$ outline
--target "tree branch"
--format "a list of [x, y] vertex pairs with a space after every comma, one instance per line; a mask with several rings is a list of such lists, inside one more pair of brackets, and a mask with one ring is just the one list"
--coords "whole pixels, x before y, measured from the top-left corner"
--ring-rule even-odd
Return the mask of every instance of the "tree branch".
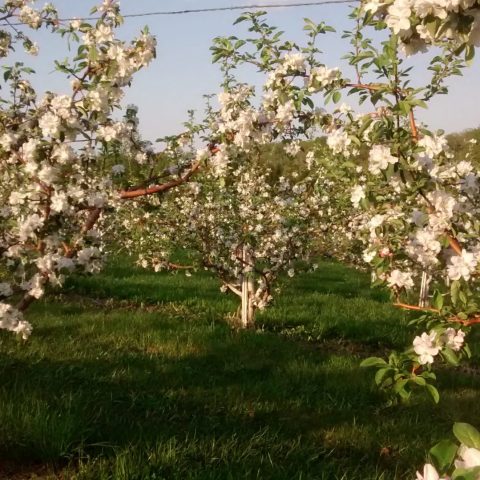
[[200, 162], [197, 161], [185, 174], [178, 178], [169, 182], [162, 184], [146, 188], [142, 188], [134, 190], [128, 190], [120, 192], [120, 197], [123, 199], [131, 199], [154, 194], [164, 192], [169, 190], [175, 187], [187, 182], [194, 173], [199, 170], [200, 166]]

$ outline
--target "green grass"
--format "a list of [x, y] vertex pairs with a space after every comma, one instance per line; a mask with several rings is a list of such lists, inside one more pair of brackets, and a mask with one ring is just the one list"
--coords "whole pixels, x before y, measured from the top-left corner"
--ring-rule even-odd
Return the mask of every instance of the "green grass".
[[406, 345], [413, 337], [404, 314], [391, 308], [384, 292], [371, 290], [366, 276], [335, 263], [322, 263], [319, 270], [285, 284], [274, 305], [258, 316], [258, 330], [237, 332], [224, 320], [237, 306], [235, 298], [220, 293], [216, 281], [204, 273], [192, 276], [157, 274], [131, 268], [127, 262], [109, 267], [101, 276], [75, 278], [61, 296], [36, 304], [30, 317], [36, 328], [30, 340], [24, 344], [5, 332], [0, 333], [0, 478], [11, 479], [217, 479], [411, 479], [430, 446], [450, 433], [453, 421], [467, 421], [478, 425], [480, 379], [465, 374], [443, 371], [438, 376], [443, 399], [435, 406], [425, 397], [417, 397], [408, 405], [386, 408], [384, 400], [373, 386], [372, 373], [359, 368], [360, 359]]

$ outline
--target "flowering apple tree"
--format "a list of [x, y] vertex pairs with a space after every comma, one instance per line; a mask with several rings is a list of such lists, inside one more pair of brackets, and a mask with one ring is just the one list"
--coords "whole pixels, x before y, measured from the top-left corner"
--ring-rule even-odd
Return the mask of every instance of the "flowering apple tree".
[[[42, 297], [47, 287], [62, 285], [65, 275], [77, 269], [92, 273], [98, 271], [102, 261], [102, 230], [95, 227], [105, 208], [114, 205], [119, 197], [115, 175], [122, 167], [112, 167], [100, 155], [110, 144], [121, 143], [132, 152], [136, 150], [134, 127], [130, 122], [113, 120], [113, 111], [119, 108], [124, 89], [131, 83], [133, 75], [151, 62], [155, 55], [155, 40], [146, 30], [130, 43], [115, 38], [115, 30], [122, 22], [116, 1], [105, 0], [98, 10], [100, 18], [94, 25], [80, 21], [59, 22], [54, 6], [48, 5], [40, 10], [35, 9], [32, 2], [24, 0], [7, 0], [0, 9], [0, 17], [4, 24], [0, 32], [1, 44], [0, 52], [3, 57], [12, 56], [19, 41], [29, 53], [36, 54], [39, 47], [24, 33], [45, 26], [77, 47], [74, 59], [56, 63], [57, 70], [70, 78], [70, 88], [60, 94], [47, 91], [43, 96], [37, 95], [28, 77], [35, 72], [18, 62], [3, 67], [2, 102], [0, 110], [0, 276], [0, 328], [18, 333], [27, 338], [32, 328], [22, 314], [34, 300]], [[138, 152], [137, 160], [144, 160], [144, 152]]]

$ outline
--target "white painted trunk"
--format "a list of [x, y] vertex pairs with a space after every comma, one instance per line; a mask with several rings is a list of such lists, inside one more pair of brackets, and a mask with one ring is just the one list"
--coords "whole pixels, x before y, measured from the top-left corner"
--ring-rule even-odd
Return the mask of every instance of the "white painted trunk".
[[420, 290], [419, 305], [421, 307], [425, 307], [429, 306], [429, 287], [431, 279], [427, 272], [423, 271], [422, 274], [421, 286]]
[[[241, 328], [247, 328], [253, 325], [254, 319], [254, 311], [255, 311], [253, 303], [254, 295], [254, 282], [252, 276], [247, 273], [242, 274], [242, 279], [241, 286], [242, 284], [241, 297]], [[242, 257], [244, 264], [248, 264], [250, 261], [250, 257], [247, 249], [243, 246], [242, 253]]]

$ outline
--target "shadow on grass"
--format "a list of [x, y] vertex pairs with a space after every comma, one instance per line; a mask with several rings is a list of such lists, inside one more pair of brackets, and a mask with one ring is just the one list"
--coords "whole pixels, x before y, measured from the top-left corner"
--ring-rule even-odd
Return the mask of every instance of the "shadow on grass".
[[[463, 420], [475, 420], [480, 412], [472, 385], [463, 384], [464, 394], [459, 397], [456, 388], [451, 399], [446, 385], [446, 401], [436, 408], [420, 401], [414, 408], [389, 409], [379, 413], [376, 408], [382, 401], [372, 388], [369, 374], [358, 369], [358, 358], [331, 352], [314, 351], [271, 334], [250, 332], [235, 333], [222, 325], [193, 332], [189, 326], [183, 325], [173, 331], [157, 319], [157, 330], [146, 322], [146, 329], [152, 334], [146, 342], [141, 341], [143, 332], [132, 325], [116, 323], [115, 329], [99, 338], [85, 336], [81, 326], [61, 327], [60, 343], [67, 337], [89, 345], [86, 352], [72, 346], [71, 357], [60, 359], [33, 351], [16, 356], [0, 354], [0, 429], [1, 435], [0, 456], [23, 465], [27, 462], [63, 462], [81, 457], [102, 458], [107, 472], [120, 457], [144, 464], [149, 451], [160, 449], [163, 453], [150, 467], [163, 474], [170, 472], [173, 478], [196, 478], [193, 473], [203, 472], [205, 479], [210, 468], [219, 468], [218, 475], [240, 468], [246, 474], [258, 470], [263, 478], [298, 478], [298, 472], [303, 472], [303, 478], [341, 478], [342, 472], [350, 471], [353, 478], [377, 478], [367, 473], [384, 471], [387, 478], [397, 478], [398, 472], [411, 472], [412, 457], [419, 463], [425, 453], [417, 448], [419, 440], [425, 444], [424, 431], [432, 432], [432, 421], [438, 422], [433, 434], [449, 432], [453, 406]], [[38, 329], [38, 337], [52, 338], [55, 326]], [[165, 459], [163, 447], [175, 444], [175, 459]], [[118, 337], [131, 334], [134, 327], [137, 333], [122, 345]], [[379, 453], [386, 448], [390, 452], [387, 458]], [[320, 472], [330, 472], [330, 477], [320, 477]]]
[[[233, 332], [223, 321], [224, 314], [235, 309], [236, 301], [220, 296], [216, 282], [205, 275], [193, 278], [155, 275], [116, 265], [100, 277], [75, 278], [69, 286], [86, 296], [114, 300], [112, 306], [103, 301], [96, 305], [66, 296], [63, 303], [41, 303], [35, 306], [32, 317], [38, 327], [28, 344], [17, 343], [10, 335], [0, 332], [0, 462], [8, 458], [14, 469], [29, 463], [50, 463], [64, 469], [63, 478], [88, 480], [269, 478], [273, 479], [378, 480], [413, 478], [413, 466], [421, 464], [429, 447], [448, 434], [454, 421], [476, 422], [480, 411], [478, 401], [479, 379], [448, 373], [439, 376], [443, 394], [441, 404], [434, 406], [421, 397], [410, 407], [382, 408], [384, 402], [373, 386], [371, 373], [358, 368], [364, 349], [404, 343], [408, 335], [403, 315], [369, 293], [367, 277], [335, 264], [322, 266], [321, 271], [295, 280], [272, 307], [258, 317], [265, 331]], [[304, 335], [315, 336], [315, 342], [305, 341]]]

